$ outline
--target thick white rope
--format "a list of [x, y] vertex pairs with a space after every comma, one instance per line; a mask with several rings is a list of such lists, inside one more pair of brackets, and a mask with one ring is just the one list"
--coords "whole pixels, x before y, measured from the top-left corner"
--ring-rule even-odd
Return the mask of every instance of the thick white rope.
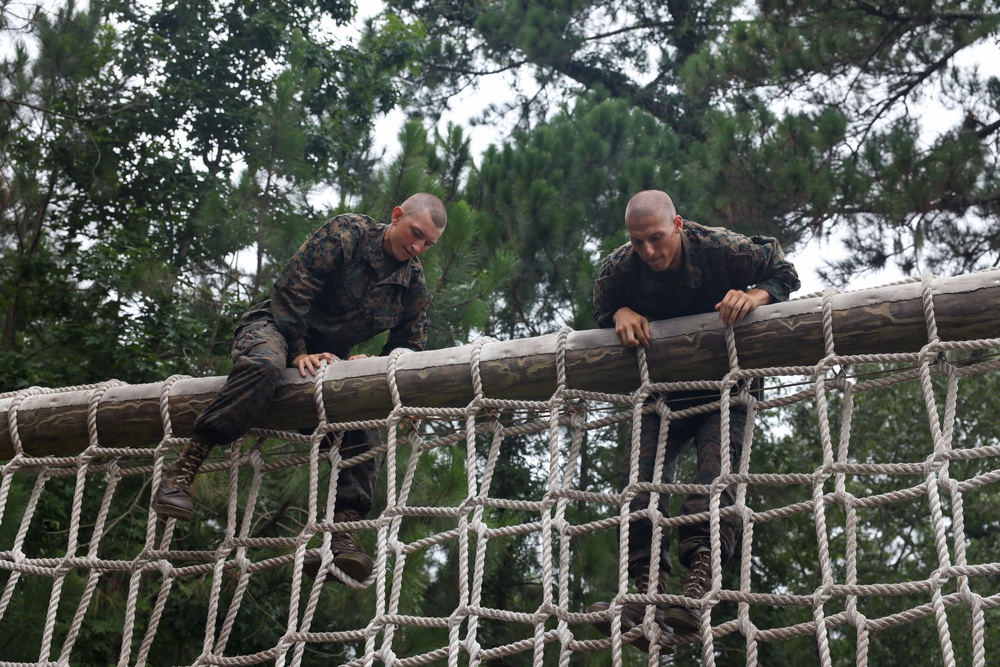
[[[0, 665], [71, 665], [103, 574], [127, 573], [129, 580], [119, 666], [150, 663], [164, 611], [177, 583], [198, 575], [210, 581], [198, 665], [303, 664], [310, 643], [353, 642], [362, 648], [344, 664], [413, 667], [437, 662], [474, 667], [511, 655], [530, 652], [534, 665], [568, 667], [575, 652], [609, 650], [612, 664], [621, 666], [628, 643], [642, 633], [651, 641], [649, 664], [656, 664], [668, 643], [698, 642], [703, 664], [714, 665], [717, 639], [736, 632], [746, 640], [746, 665], [758, 665], [761, 644], [813, 635], [821, 666], [832, 667], [832, 628], [854, 628], [856, 665], [868, 666], [872, 634], [933, 616], [944, 665], [957, 664], [948, 610], [961, 606], [971, 617], [972, 665], [986, 666], [986, 611], [1000, 606], [1000, 596], [977, 593], [977, 579], [1000, 575], [1000, 563], [968, 562], [963, 498], [969, 493], [1000, 482], [1000, 470], [988, 470], [963, 479], [952, 478], [950, 461], [987, 461], [1000, 455], [1000, 444], [955, 448], [959, 385], [964, 378], [1000, 370], [1000, 360], [989, 358], [962, 366], [950, 363], [948, 353], [996, 349], [1000, 340], [941, 341], [937, 332], [931, 275], [921, 282], [928, 342], [918, 354], [839, 355], [834, 346], [833, 291], [823, 298], [824, 357], [812, 366], [740, 369], [734, 330], [726, 328], [729, 371], [718, 381], [662, 383], [651, 379], [643, 348], [636, 354], [641, 385], [626, 395], [575, 390], [567, 385], [565, 357], [568, 328], [556, 335], [556, 390], [548, 401], [522, 401], [486, 396], [480, 366], [485, 337], [474, 345], [470, 368], [475, 397], [462, 409], [425, 408], [403, 404], [396, 381], [398, 351], [390, 357], [386, 379], [394, 407], [384, 420], [331, 423], [322, 396], [328, 365], [315, 378], [317, 426], [310, 435], [260, 430], [231, 445], [224, 462], [208, 461], [202, 471], [226, 473], [228, 506], [219, 541], [199, 551], [171, 550], [176, 523], [147, 512], [145, 544], [126, 560], [103, 559], [101, 548], [120, 481], [140, 474], [157, 488], [167, 454], [186, 441], [173, 435], [168, 397], [177, 376], [166, 381], [160, 398], [164, 437], [156, 448], [101, 448], [96, 416], [102, 396], [115, 382], [56, 390], [32, 388], [14, 394], [7, 420], [15, 457], [0, 465], [0, 520], [17, 523], [11, 544], [0, 544], [0, 568], [9, 572], [0, 601], [0, 624], [11, 621], [6, 615], [24, 577], [46, 577], [52, 584], [36, 662], [4, 662]], [[671, 422], [717, 409], [726, 435], [734, 402], [746, 407], [748, 415], [738, 470], [731, 469], [728, 438], [722, 438], [722, 473], [711, 485], [638, 481], [639, 426], [643, 413], [655, 410], [661, 418], [653, 479], [661, 480]], [[925, 498], [933, 535], [937, 567], [922, 580], [888, 583], [859, 581], [859, 511]], [[852, 459], [852, 429], [856, 396], [908, 382], [920, 384], [933, 446], [922, 462], [860, 463]], [[712, 584], [700, 600], [661, 590], [653, 575], [646, 590], [629, 592], [628, 523], [641, 517], [653, 522], [652, 573], [659, 571], [659, 544], [667, 530], [696, 521], [710, 524]], [[752, 562], [756, 525], [811, 514], [817, 538], [819, 585], [812, 591], [769, 593], [754, 591]], [[759, 413], [815, 399], [822, 459], [813, 471], [752, 472], [754, 421]], [[80, 389], [90, 392], [87, 448], [76, 457], [30, 456], [18, 432], [18, 407], [27, 397]], [[538, 545], [539, 605], [530, 609], [498, 609], [484, 595], [484, 581], [493, 542], [516, 536], [534, 539]], [[256, 573], [292, 565], [288, 613], [270, 649], [244, 655], [231, 641]], [[446, 617], [426, 618], [404, 613], [403, 579], [411, 556], [455, 544], [459, 560], [456, 608]], [[619, 533], [618, 589], [607, 612], [581, 613], [587, 602], [570, 596], [574, 538], [597, 532], [609, 535]], [[302, 530], [277, 539], [252, 537], [262, 485], [269, 472], [308, 465], [310, 486]], [[590, 434], [628, 421], [632, 445], [628, 483], [623, 491], [579, 489], [580, 460]], [[336, 487], [340, 471], [382, 454], [387, 461], [386, 509], [380, 516], [334, 527]], [[548, 480], [541, 499], [506, 499], [491, 496], [497, 463], [507, 437], [545, 437], [548, 457], [537, 462]], [[466, 451], [466, 497], [454, 507], [421, 507], [411, 502], [420, 462], [430, 451], [462, 443]], [[49, 481], [57, 477], [75, 478], [64, 555], [41, 558], [27, 541]], [[356, 590], [373, 589], [375, 614], [364, 627], [334, 630], [312, 629], [330, 578], [336, 576]], [[641, 626], [623, 635], [621, 615], [626, 603], [694, 604], [703, 612], [701, 629], [690, 637], [662, 637], [650, 605]], [[377, 531], [374, 573], [366, 582], [354, 582], [333, 565], [330, 533], [340, 529]], [[375, 450], [343, 460], [338, 445], [321, 454], [324, 437], [364, 428], [385, 428], [386, 443]], [[743, 527], [736, 587], [729, 589], [721, 564], [720, 524], [724, 516], [737, 516]], [[746, 491], [752, 485], [797, 485], [811, 489], [811, 499], [781, 507], [753, 508]], [[421, 655], [401, 655], [400, 632], [410, 627], [446, 630], [448, 642]], [[658, 510], [658, 498], [663, 494], [706, 494], [710, 510], [696, 516], [665, 517]], [[810, 388], [761, 399], [747, 391], [750, 379], [810, 376]], [[812, 621], [762, 629], [754, 620], [758, 606], [809, 608]], [[924, 603], [877, 618], [862, 613], [860, 602], [870, 596], [921, 595]], [[855, 497], [847, 482], [858, 474], [892, 476], [916, 481], [889, 492]], [[646, 404], [650, 395], [693, 389], [718, 391], [718, 402], [676, 411], [661, 398]], [[404, 518], [448, 518], [454, 527], [407, 543], [403, 537]], [[525, 629], [521, 639], [497, 647], [482, 644], [486, 622], [514, 624]], [[73, 570], [86, 578], [62, 636], [57, 638], [58, 610], [67, 606], [65, 582]], [[571, 503], [593, 503], [609, 509], [607, 517], [576, 525], [567, 517]], [[21, 476], [32, 486], [22, 515], [10, 516], [8, 504], [13, 481]], [[831, 554], [830, 505], [843, 513], [844, 553], [837, 559]], [[517, 510], [531, 517], [519, 525], [491, 526], [490, 508]], [[854, 369], [861, 364], [911, 364], [875, 378], [854, 378]], [[274, 438], [308, 447], [308, 454], [271, 455], [268, 442]], [[151, 611], [140, 612], [144, 578], [161, 580]], [[302, 576], [306, 554], [320, 555], [323, 565], [315, 583]], [[85, 494], [100, 492], [98, 516], [84, 517]], [[602, 617], [612, 625], [611, 637], [599, 639], [588, 625]], [[650, 507], [630, 513], [629, 502], [641, 491], [650, 492]], [[834, 441], [832, 394], [840, 397], [839, 437]], [[735, 505], [721, 508], [722, 493], [735, 489]], [[259, 557], [260, 548], [282, 549], [284, 555]], [[723, 602], [735, 608], [735, 617], [721, 616]], [[331, 473], [321, 485], [321, 465], [329, 464]]]

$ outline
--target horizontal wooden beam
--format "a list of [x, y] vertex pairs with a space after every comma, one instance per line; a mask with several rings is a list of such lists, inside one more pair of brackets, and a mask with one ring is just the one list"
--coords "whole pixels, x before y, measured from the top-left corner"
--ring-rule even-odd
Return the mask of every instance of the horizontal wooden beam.
[[[836, 294], [832, 298], [833, 328], [836, 353], [842, 355], [918, 352], [928, 341], [921, 282]], [[823, 296], [761, 307], [734, 329], [740, 365], [745, 369], [817, 364], [824, 356]], [[719, 380], [729, 369], [724, 327], [713, 313], [652, 323], [653, 342], [646, 357], [653, 381]], [[487, 343], [480, 347], [480, 371], [485, 396], [495, 398], [547, 401], [557, 386], [557, 333], [540, 337]], [[76, 390], [21, 397], [16, 412], [17, 431], [26, 456], [75, 455], [88, 446], [87, 412], [92, 390]], [[472, 374], [473, 344], [460, 347], [406, 354], [397, 359], [395, 378], [404, 406], [434, 408], [466, 406], [474, 397]], [[939, 337], [947, 342], [994, 338], [1000, 331], [1000, 270], [933, 280], [933, 301]], [[567, 386], [576, 389], [605, 392], [629, 392], [640, 385], [636, 352], [622, 347], [611, 330], [571, 331], [566, 342]], [[335, 363], [326, 370], [322, 380], [323, 401], [330, 421], [383, 419], [393, 407], [387, 379], [388, 358], [371, 358]], [[163, 436], [159, 399], [165, 383], [115, 386], [105, 389], [98, 404], [96, 421], [100, 444], [106, 447], [154, 446]], [[313, 382], [290, 369], [271, 406], [255, 426], [283, 430], [314, 427], [317, 422]], [[222, 386], [224, 377], [176, 380], [169, 386], [169, 412], [175, 436], [190, 436], [195, 418]], [[12, 408], [17, 397], [0, 398], [0, 461], [12, 458], [16, 452], [11, 438]]]

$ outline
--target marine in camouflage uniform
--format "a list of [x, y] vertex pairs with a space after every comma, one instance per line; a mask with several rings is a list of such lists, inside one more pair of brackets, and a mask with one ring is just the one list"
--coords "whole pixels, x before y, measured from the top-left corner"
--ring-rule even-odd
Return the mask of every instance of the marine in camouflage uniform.
[[[344, 214], [332, 218], [310, 236], [279, 274], [270, 299], [246, 311], [236, 331], [232, 354], [234, 366], [223, 388], [195, 422], [195, 437], [166, 473], [152, 503], [159, 514], [190, 521], [194, 513], [188, 487], [212, 446], [234, 441], [248, 431], [256, 417], [265, 411], [288, 366], [298, 366], [301, 374], [314, 373], [321, 360], [347, 359], [352, 347], [388, 329], [389, 335], [381, 354], [386, 355], [396, 348], [423, 350], [427, 342], [429, 293], [419, 257], [442, 233], [446, 218], [443, 205], [435, 196], [421, 192], [394, 209], [390, 226], [364, 215]], [[339, 471], [335, 521], [359, 521], [368, 515], [381, 459], [375, 458]], [[334, 562], [355, 579], [364, 580], [371, 573], [371, 560], [354, 545], [352, 530], [333, 533]], [[361, 454], [381, 444], [380, 432], [373, 430], [346, 432], [340, 445], [343, 460]], [[319, 567], [318, 557], [305, 565], [314, 575]], [[325, 448], [334, 444], [333, 433], [324, 442]]]
[[[779, 243], [771, 237], [742, 235], [725, 229], [708, 227], [680, 218], [666, 193], [649, 190], [634, 196], [625, 215], [631, 241], [612, 252], [604, 261], [593, 295], [596, 323], [603, 328], [615, 327], [620, 340], [628, 346], [650, 345], [648, 322], [718, 310], [726, 323], [734, 324], [759, 305], [786, 300], [800, 284], [795, 268], [785, 257]], [[697, 460], [694, 484], [709, 485], [721, 472], [721, 413], [717, 410], [668, 422], [662, 482], [673, 483], [679, 454], [694, 444]], [[678, 559], [688, 569], [681, 592], [688, 597], [700, 598], [711, 581], [709, 523], [680, 525]], [[652, 522], [643, 517], [629, 524], [629, 573], [642, 594], [648, 591], [652, 550]], [[639, 482], [652, 482], [661, 420], [656, 411], [642, 416], [640, 428]], [[655, 617], [664, 631], [694, 632], [700, 628], [700, 611], [694, 608], [658, 606]], [[731, 404], [729, 416], [729, 449], [732, 469], [738, 469], [747, 421], [746, 406]], [[718, 392], [690, 391], [651, 397], [650, 404], [662, 398], [673, 412], [718, 400]], [[740, 519], [730, 515], [720, 520], [721, 563], [731, 558], [741, 531]], [[669, 530], [664, 529], [659, 547], [659, 573], [652, 573], [659, 592], [664, 594], [671, 567]], [[685, 495], [680, 514], [689, 515], [709, 512], [709, 495], [700, 494]], [[644, 605], [628, 605], [623, 613], [623, 631], [642, 623]], [[631, 513], [649, 508], [650, 492], [640, 490], [630, 502]], [[630, 438], [621, 483], [623, 490], [629, 482]], [[659, 494], [658, 509], [666, 517], [669, 512], [669, 495]], [[731, 506], [734, 501], [732, 488], [722, 492], [721, 506]], [[608, 603], [592, 604], [591, 611], [607, 610]], [[598, 623], [598, 628], [609, 633], [611, 623]]]

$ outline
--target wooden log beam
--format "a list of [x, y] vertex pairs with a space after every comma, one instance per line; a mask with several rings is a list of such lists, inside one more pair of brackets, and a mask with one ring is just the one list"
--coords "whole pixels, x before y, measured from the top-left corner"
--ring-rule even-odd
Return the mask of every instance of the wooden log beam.
[[[915, 352], [928, 342], [920, 282], [835, 295], [832, 300], [835, 352], [844, 355]], [[825, 355], [822, 327], [823, 297], [817, 297], [761, 307], [735, 329], [740, 365], [746, 369], [815, 364]], [[87, 410], [92, 391], [78, 390], [23, 397], [15, 412], [11, 409], [16, 397], [0, 398], [0, 460], [8, 460], [16, 454], [11, 435], [13, 411], [25, 456], [76, 455], [88, 445]], [[653, 341], [647, 357], [653, 381], [718, 380], [729, 370], [724, 328], [715, 313], [656, 322], [651, 325]], [[486, 344], [480, 348], [480, 371], [486, 397], [546, 401], [556, 389], [557, 334]], [[1000, 331], [1000, 270], [934, 280], [933, 299], [939, 337], [946, 342], [994, 338]], [[415, 407], [461, 407], [473, 400], [472, 361], [474, 345], [405, 354], [397, 359], [396, 380], [403, 405]], [[629, 392], [640, 384], [635, 351], [622, 348], [612, 330], [589, 330], [569, 333], [566, 352], [567, 383], [570, 388], [606, 392]], [[393, 407], [387, 381], [388, 358], [372, 358], [332, 364], [323, 376], [322, 391], [328, 418], [333, 421], [383, 419]], [[108, 387], [98, 405], [96, 422], [101, 445], [108, 447], [154, 446], [163, 437], [159, 397], [165, 383]], [[317, 423], [313, 379], [302, 379], [290, 369], [269, 408], [256, 426], [275, 429], [311, 428]], [[222, 386], [224, 377], [176, 380], [169, 388], [169, 409], [175, 435], [190, 436], [195, 418]]]

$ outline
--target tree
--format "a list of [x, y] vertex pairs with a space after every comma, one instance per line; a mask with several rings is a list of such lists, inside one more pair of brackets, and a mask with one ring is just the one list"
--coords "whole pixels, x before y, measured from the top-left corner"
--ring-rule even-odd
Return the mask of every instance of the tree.
[[[46, 384], [78, 384], [113, 376], [130, 381], [160, 378], [173, 372], [224, 371], [229, 344], [226, 335], [242, 308], [262, 295], [272, 276], [321, 216], [306, 196], [320, 185], [334, 183], [345, 200], [358, 191], [356, 168], [370, 169], [372, 116], [392, 106], [398, 89], [392, 77], [407, 61], [414, 36], [399, 20], [374, 26], [354, 43], [339, 47], [323, 22], [342, 23], [354, 16], [352, 3], [291, 1], [275, 4], [190, 2], [155, 8], [127, 2], [94, 2], [82, 13], [72, 3], [51, 15], [42, 14], [3, 66], [2, 234], [4, 327], [0, 354], [5, 355], [0, 386], [14, 389], [33, 377]], [[247, 271], [236, 261], [241, 250], [256, 253], [255, 270]], [[53, 360], [74, 370], [54, 382]]]
[[[66, 257], [80, 241], [61, 237], [69, 214], [63, 194], [74, 187], [74, 177], [103, 172], [85, 128], [96, 122], [96, 99], [104, 106], [117, 82], [106, 74], [113, 56], [104, 45], [99, 16], [95, 13], [76, 13], [72, 4], [50, 16], [40, 13], [32, 26], [38, 36], [38, 57], [32, 57], [25, 43], [17, 43], [11, 58], [3, 63], [0, 123], [0, 251], [3, 257], [0, 288], [0, 301], [3, 305], [3, 334], [0, 345], [5, 377], [34, 374], [41, 382], [56, 377], [51, 368], [72, 363], [72, 351], [53, 342], [66, 336], [84, 311], [90, 310], [103, 320], [95, 290], [78, 287], [72, 264]], [[62, 377], [71, 384], [80, 382], [87, 372], [76, 366]]]
[[[392, 75], [407, 62], [412, 34], [398, 21], [372, 27], [362, 38], [339, 48], [323, 22], [343, 22], [353, 17], [353, 2], [293, 2], [281, 3], [182, 3], [156, 9], [143, 4], [93, 2], [82, 12], [72, 4], [39, 16], [19, 34], [3, 33], [19, 41], [0, 78], [0, 295], [4, 322], [0, 359], [0, 392], [31, 385], [66, 386], [116, 378], [132, 382], [161, 378], [173, 372], [202, 373], [226, 369], [232, 324], [251, 299], [261, 299], [274, 274], [323, 214], [305, 196], [319, 184], [334, 183], [344, 202], [355, 197], [372, 162], [370, 132], [375, 113], [392, 105], [397, 91]], [[88, 616], [88, 636], [73, 655], [88, 663], [104, 663], [122, 651], [125, 576], [101, 576]], [[4, 623], [0, 640], [5, 658], [29, 660], [38, 655], [46, 601], [52, 583], [30, 577], [20, 583], [5, 619], [23, 613], [17, 624]], [[32, 555], [65, 555], [74, 478], [47, 478], [43, 503], [26, 537]], [[148, 479], [132, 476], [119, 485], [110, 510], [115, 531], [102, 544], [107, 553], [135, 554], [144, 542]], [[183, 661], [195, 647], [187, 640], [206, 631], [191, 608], [204, 601], [205, 582], [181, 581], [155, 646], [167, 660]], [[25, 505], [20, 502], [38, 476], [14, 474], [1, 540], [9, 545]], [[270, 614], [277, 615], [291, 579], [284, 572], [258, 579], [252, 592]], [[218, 536], [219, 524], [203, 522], [178, 535], [177, 543], [197, 549]], [[82, 517], [96, 516], [102, 482], [88, 476]], [[154, 576], [143, 583], [138, 607], [147, 613], [160, 585]], [[267, 640], [251, 622], [233, 630], [250, 646]], [[77, 601], [84, 582], [75, 571], [66, 577], [65, 600]], [[60, 608], [54, 646], [64, 639], [74, 611]], [[253, 271], [238, 265], [235, 254], [250, 248], [257, 254]], [[291, 487], [277, 484], [261, 504], [267, 509]]]
[[[894, 263], [905, 273], [927, 270], [953, 273], [997, 264], [1000, 259], [997, 218], [1000, 83], [963, 58], [975, 48], [987, 48], [1000, 26], [998, 7], [988, 0], [874, 4], [851, 0], [808, 3], [762, 0], [749, 6], [725, 0], [710, 2], [582, 2], [503, 0], [445, 8], [423, 0], [388, 1], [389, 10], [422, 21], [428, 35], [416, 88], [422, 107], [445, 104], [455, 92], [477, 84], [487, 74], [506, 73], [517, 96], [509, 105], [486, 113], [515, 112], [523, 129], [533, 129], [551, 118], [561, 100], [572, 110], [585, 93], [616, 100], [655, 119], [662, 132], [676, 135], [675, 153], [658, 156], [675, 164], [674, 172], [661, 174], [658, 185], [678, 194], [683, 214], [698, 221], [778, 236], [790, 248], [812, 236], [845, 235], [852, 257], [829, 265], [824, 277], [841, 285], [858, 273]], [[938, 126], [921, 114], [934, 103], [954, 112], [946, 125]]]
[[542, 335], [565, 323], [577, 329], [592, 328], [592, 286], [602, 257], [627, 239], [621, 219], [630, 192], [646, 188], [669, 175], [678, 163], [670, 159], [659, 159], [676, 145], [677, 137], [669, 131], [662, 131], [650, 116], [630, 109], [618, 99], [595, 102], [581, 98], [573, 111], [563, 110], [532, 131], [516, 131], [509, 144], [488, 148], [478, 169], [471, 172], [465, 198], [482, 211], [482, 233], [491, 244], [509, 248], [519, 261], [512, 283], [496, 303], [487, 333], [504, 337]]
[[[997, 83], [960, 64], [960, 55], [996, 34], [997, 10], [989, 3], [900, 3], [876, 8], [861, 2], [756, 3], [492, 1], [474, 4], [397, 0], [352, 43], [335, 42], [322, 24], [350, 19], [354, 5], [333, 0], [266, 3], [185, 1], [158, 7], [120, 1], [67, 7], [17, 23], [4, 5], [1, 26], [24, 43], [3, 64], [0, 94], [0, 294], [4, 315], [0, 391], [33, 384], [60, 386], [116, 377], [135, 382], [175, 373], [224, 373], [232, 323], [251, 301], [264, 298], [276, 272], [309, 231], [332, 211], [355, 210], [384, 220], [394, 204], [417, 189], [441, 194], [449, 209], [449, 229], [424, 262], [433, 297], [431, 348], [465, 343], [481, 334], [507, 338], [591, 326], [590, 290], [600, 257], [626, 240], [621, 223], [625, 202], [636, 190], [662, 186], [675, 195], [686, 218], [779, 237], [788, 250], [808, 237], [854, 227], [855, 258], [829, 270], [833, 280], [895, 260], [905, 269], [961, 269], [996, 262]], [[859, 576], [869, 582], [925, 577], [936, 556], [923, 502], [878, 507], [861, 517]], [[521, 121], [513, 135], [474, 161], [462, 127], [430, 134], [422, 122], [457, 89], [476, 84], [487, 70], [507, 71], [526, 84], [511, 110]], [[877, 462], [918, 456], [928, 437], [924, 419], [901, 419], [921, 403], [913, 384], [858, 397], [851, 452]], [[816, 529], [808, 513], [756, 527], [754, 591], [811, 593], [818, 582]], [[518, 535], [493, 540], [487, 555], [483, 605], [530, 611], [543, 596], [536, 542]], [[755, 440], [752, 472], [803, 472], [819, 466], [815, 406], [801, 403], [763, 422]], [[447, 617], [455, 608], [459, 557], [453, 542], [407, 554], [402, 614]], [[283, 630], [292, 583], [287, 567], [256, 574], [229, 641], [243, 652], [268, 649]], [[571, 606], [578, 612], [617, 586], [617, 531], [610, 529], [572, 539]], [[302, 468], [270, 471], [256, 503], [254, 537], [283, 537], [302, 528], [309, 479]], [[492, 497], [536, 500], [546, 487], [547, 433], [507, 438], [500, 450]], [[181, 663], [199, 652], [187, 639], [202, 634], [209, 579], [191, 577], [177, 583], [154, 649], [165, 661]], [[464, 443], [421, 453], [411, 504], [454, 508], [468, 493]], [[78, 659], [99, 664], [121, 650], [123, 576], [102, 575]], [[0, 631], [0, 654], [15, 660], [35, 659], [46, 593], [38, 578], [20, 583]], [[134, 475], [119, 482], [104, 557], [132, 557], [144, 542], [148, 476]], [[601, 494], [616, 489], [628, 427], [612, 425], [584, 435], [576, 487]], [[64, 555], [73, 478], [50, 478], [29, 537], [34, 555]], [[222, 539], [228, 508], [222, 474], [209, 473], [194, 486], [207, 520], [181, 527], [172, 548], [197, 552]], [[927, 621], [873, 636], [871, 654], [878, 664], [922, 663], [937, 649], [936, 629]], [[364, 627], [375, 606], [374, 592], [326, 587], [312, 627], [333, 630]], [[958, 448], [993, 441], [992, 378], [964, 379]], [[993, 494], [986, 485], [964, 495], [968, 562], [990, 561]], [[404, 100], [413, 100], [398, 155], [383, 163], [371, 150], [371, 120]], [[763, 663], [815, 664], [815, 641], [806, 637], [759, 647]], [[914, 102], [931, 98], [956, 104], [963, 118], [928, 139]], [[22, 470], [15, 477], [0, 532], [0, 548], [8, 548], [35, 476]], [[765, 509], [809, 500], [808, 488], [752, 487], [749, 504]], [[446, 629], [399, 634], [398, 653], [414, 656], [445, 644]], [[489, 647], [526, 637], [522, 626], [483, 621], [478, 638]], [[811, 609], [754, 609], [759, 627], [811, 620]], [[575, 525], [617, 516], [613, 506], [580, 502], [566, 510]], [[407, 544], [449, 526], [447, 518], [405, 521], [401, 538]], [[744, 639], [736, 633], [718, 641], [717, 664], [744, 664]], [[319, 645], [304, 663], [342, 660], [361, 643]], [[491, 526], [517, 526], [532, 513], [494, 506], [485, 514]], [[848, 628], [833, 634], [834, 661], [851, 662], [854, 640]], [[871, 616], [885, 615], [920, 599], [862, 600]], [[846, 488], [859, 497], [883, 492], [884, 480], [857, 477]], [[95, 516], [105, 480], [87, 481], [84, 516]], [[273, 462], [302, 453], [300, 446], [268, 443], [262, 452]], [[971, 457], [950, 462], [954, 476], [989, 472]], [[141, 588], [140, 613], [148, 611], [161, 584], [150, 576]], [[681, 647], [673, 664], [699, 664], [700, 646]], [[845, 537], [834, 533], [834, 568], [844, 571]], [[407, 424], [400, 431], [397, 479], [409, 454]], [[575, 665], [608, 664], [605, 652], [574, 655]], [[331, 184], [336, 206], [319, 207], [313, 194]], [[73, 572], [64, 583], [68, 601], [86, 584]], [[899, 538], [889, 560], [881, 538], [886, 531]], [[646, 664], [645, 656], [627, 647], [625, 664]], [[955, 628], [968, 621], [966, 609], [948, 611]], [[734, 605], [719, 605], [715, 619], [734, 616]], [[62, 614], [55, 634], [60, 642], [71, 619]], [[592, 628], [576, 626], [576, 638], [597, 638]], [[513, 666], [532, 662], [524, 652], [506, 661]], [[281, 548], [262, 548], [254, 557], [285, 554]], [[843, 520], [843, 510], [830, 507], [831, 526]], [[474, 443], [481, 455], [491, 443], [483, 435]], [[357, 350], [377, 354], [381, 340]], [[444, 434], [449, 424], [419, 425]], [[415, 83], [407, 96], [400, 74]]]

